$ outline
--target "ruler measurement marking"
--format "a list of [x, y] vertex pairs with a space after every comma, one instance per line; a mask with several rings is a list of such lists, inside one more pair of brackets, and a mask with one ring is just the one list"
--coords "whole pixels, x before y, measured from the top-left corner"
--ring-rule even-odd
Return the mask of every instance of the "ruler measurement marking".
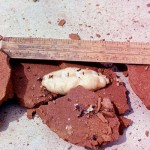
[[98, 44], [102, 43], [106, 43], [106, 45], [109, 44], [114, 44], [123, 45], [128, 43], [131, 45], [142, 45], [140, 46], [149, 45], [150, 47], [150, 43], [134, 42], [130, 43], [131, 42], [118, 42], [108, 41], [110, 42], [106, 41], [96, 41], [88, 40], [90, 41], [84, 40], [79, 41], [75, 40], [71, 40], [65, 39], [66, 40], [62, 39], [52, 39], [36, 38], [26, 38], [10, 37], [6, 37], [2, 40], [9, 42], [13, 42], [17, 43], [16, 42], [18, 43], [20, 41], [29, 42], [27, 41], [32, 41], [37, 42], [35, 41], [40, 41], [44, 42], [42, 41], [51, 42], [62, 41], [62, 43], [66, 43], [64, 42], [69, 41], [75, 43], [75, 42], [80, 43], [78, 42], [82, 43], [80, 42], [85, 43], [98, 43]]
[[[121, 45], [119, 46], [114, 46], [110, 44], [109, 44], [106, 46], [105, 47], [112, 47], [110, 48], [114, 47], [121, 48], [125, 48], [126, 46], [128, 49], [130, 47], [128, 47], [127, 46], [126, 44], [125, 47], [123, 47]], [[20, 44], [24, 45], [28, 45], [30, 44], [28, 43], [19, 43], [17, 44], [12, 42], [8, 42], [10, 43], [7, 43], [7, 45], [16, 45]], [[36, 45], [40, 45], [41, 47], [41, 43], [37, 42], [39, 43], [34, 43], [29, 45], [34, 45], [32, 46]], [[150, 45], [146, 45], [146, 47], [141, 46], [143, 47], [141, 47], [140, 48], [144, 49], [145, 48], [150, 48]], [[55, 45], [57, 44], [51, 43], [46, 43], [43, 45]], [[99, 44], [95, 46], [97, 47], [101, 48], [99, 47], [104, 47], [104, 46], [103, 45], [98, 43]], [[131, 44], [130, 48], [138, 48], [139, 48], [139, 45], [138, 47], [133, 47]], [[76, 46], [80, 46], [81, 48], [82, 45], [80, 45], [74, 44], [75, 47]], [[56, 45], [61, 46], [63, 46], [64, 43], [60, 45], [59, 43]], [[66, 46], [69, 46], [69, 44], [68, 45], [64, 45]], [[71, 45], [73, 45], [73, 44], [70, 44]], [[88, 44], [87, 47], [89, 46]], [[84, 44], [83, 47], [84, 46], [85, 46]]]
[[[143, 49], [146, 48], [150, 49], [150, 44], [149, 43], [147, 44], [142, 45], [138, 46], [133, 43], [130, 44], [130, 47], [127, 46], [127, 43], [120, 45], [116, 45], [118, 46], [108, 43], [110, 44], [106, 44], [106, 46], [104, 46], [104, 43], [99, 42], [95, 45], [100, 48], [100, 47], [112, 47], [110, 48], [115, 47], [120, 48], [118, 47], [122, 48], [126, 48], [124, 47], [129, 48], [139, 48], [139, 47]], [[40, 43], [36, 41], [36, 43], [31, 44], [30, 42], [30, 45], [42, 45], [40, 44], [49, 45], [55, 45], [57, 44], [52, 41], [51, 40], [51, 44], [50, 42], [46, 43]], [[7, 45], [19, 45], [17, 44], [29, 45], [29, 43], [27, 43], [21, 42], [16, 44], [16, 42], [8, 42]], [[73, 44], [64, 45], [66, 46], [70, 45], [79, 46], [81, 47], [83, 45], [84, 47], [85, 44], [80, 44], [72, 43]], [[62, 46], [65, 44], [63, 43], [57, 43], [58, 46]], [[89, 43], [86, 44], [87, 46], [88, 47], [90, 46], [93, 47], [95, 46], [89, 45]]]

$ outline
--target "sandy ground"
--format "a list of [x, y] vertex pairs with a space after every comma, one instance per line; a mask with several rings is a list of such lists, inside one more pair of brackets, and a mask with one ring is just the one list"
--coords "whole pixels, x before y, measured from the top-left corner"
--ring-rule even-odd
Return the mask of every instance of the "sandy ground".
[[[60, 39], [68, 39], [70, 33], [78, 33], [83, 40], [100, 40], [104, 39], [108, 41], [125, 41], [146, 42], [150, 42], [150, 6], [148, 9], [147, 5], [150, 1], [148, 0], [113, 0], [109, 1], [107, 0], [61, 0], [39, 0], [39, 2], [34, 2], [31, 0], [0, 0], [0, 34], [4, 36], [39, 37], [44, 37]], [[26, 109], [16, 105], [6, 104], [0, 109], [0, 117], [3, 122], [3, 126], [0, 130], [0, 149], [5, 150], [68, 150], [69, 147], [72, 150], [76, 150], [85, 149], [70, 144], [62, 140], [45, 125], [42, 122], [40, 118], [36, 116], [33, 120], [28, 120], [26, 116]], [[133, 120], [133, 123], [118, 141], [101, 149], [110, 150], [131, 150], [150, 150], [150, 137], [146, 137], [145, 130], [150, 131], [150, 113], [141, 102], [132, 90], [128, 82], [128, 78], [124, 77], [120, 74], [129, 91], [129, 101], [131, 105], [131, 112], [126, 114], [127, 117]], [[62, 27], [58, 25], [58, 19], [66, 19], [66, 24]], [[100, 39], [95, 35], [100, 34]]]

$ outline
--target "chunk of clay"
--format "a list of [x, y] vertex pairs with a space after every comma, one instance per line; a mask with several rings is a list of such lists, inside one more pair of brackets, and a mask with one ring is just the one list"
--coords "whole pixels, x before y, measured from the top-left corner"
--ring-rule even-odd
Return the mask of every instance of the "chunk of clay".
[[116, 115], [112, 104], [110, 100], [106, 98], [106, 99], [99, 100], [99, 96], [94, 92], [87, 90], [80, 86], [78, 86], [70, 91], [67, 95], [57, 99], [54, 104], [52, 101], [47, 104], [49, 105], [44, 105], [40, 106], [37, 110], [37, 113], [46, 124], [63, 139], [74, 144], [88, 148], [96, 149], [99, 145], [105, 144], [110, 142], [115, 141], [119, 138], [119, 128], [120, 124], [119, 120]]
[[0, 52], [0, 104], [1, 106], [2, 102], [8, 99], [13, 97], [13, 92], [11, 80], [11, 69], [9, 63], [9, 59], [7, 55], [1, 51]]

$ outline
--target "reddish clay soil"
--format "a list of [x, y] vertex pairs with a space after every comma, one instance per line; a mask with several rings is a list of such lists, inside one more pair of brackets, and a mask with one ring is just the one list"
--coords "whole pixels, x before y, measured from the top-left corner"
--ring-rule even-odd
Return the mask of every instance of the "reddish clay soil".
[[1, 106], [2, 102], [8, 99], [13, 97], [13, 92], [11, 78], [11, 69], [9, 63], [9, 59], [7, 55], [1, 51], [0, 52], [0, 104]]
[[58, 66], [50, 64], [39, 64], [25, 63], [13, 62], [12, 65], [12, 80], [14, 88], [14, 92], [18, 100], [20, 105], [28, 108], [32, 108], [39, 105], [47, 102], [54, 99], [53, 98], [57, 95], [47, 91], [46, 89], [41, 88], [41, 81], [43, 76], [48, 73], [54, 71], [58, 70], [59, 68]]
[[77, 145], [83, 146], [87, 148], [91, 148], [95, 149], [99, 146], [103, 144], [105, 144], [109, 142], [116, 141], [119, 137], [119, 130], [120, 124], [119, 120], [116, 115], [112, 104], [107, 101], [107, 99], [102, 99], [95, 92], [89, 91], [80, 86], [76, 88], [71, 90], [66, 96], [59, 98], [54, 102], [56, 103], [50, 102], [46, 105], [41, 106], [37, 109], [37, 113], [46, 124], [63, 139]]
[[80, 40], [80, 36], [77, 34], [72, 34], [74, 33], [70, 34], [69, 33], [69, 38], [73, 40]]
[[150, 86], [149, 82], [150, 76], [150, 70], [149, 66], [141, 65], [128, 65], [129, 79], [130, 84], [132, 88], [136, 94], [143, 102], [145, 106], [149, 109], [150, 109]]
[[58, 25], [61, 26], [65, 26], [63, 25], [67, 22], [63, 19], [59, 21]]

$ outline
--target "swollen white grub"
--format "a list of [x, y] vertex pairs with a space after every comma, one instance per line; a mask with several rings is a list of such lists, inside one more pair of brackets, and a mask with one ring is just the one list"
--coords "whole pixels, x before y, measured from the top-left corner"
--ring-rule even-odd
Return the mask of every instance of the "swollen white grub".
[[106, 76], [101, 74], [102, 73], [97, 73], [96, 71], [85, 69], [76, 68], [72, 67], [69, 67], [67, 68], [52, 72], [46, 75], [44, 75], [42, 82], [42, 86], [46, 88], [49, 91], [53, 93], [64, 95], [66, 94], [72, 89], [80, 85], [81, 86], [82, 86], [86, 89], [94, 91], [100, 89], [100, 88], [104, 88], [109, 82], [109, 80]]

